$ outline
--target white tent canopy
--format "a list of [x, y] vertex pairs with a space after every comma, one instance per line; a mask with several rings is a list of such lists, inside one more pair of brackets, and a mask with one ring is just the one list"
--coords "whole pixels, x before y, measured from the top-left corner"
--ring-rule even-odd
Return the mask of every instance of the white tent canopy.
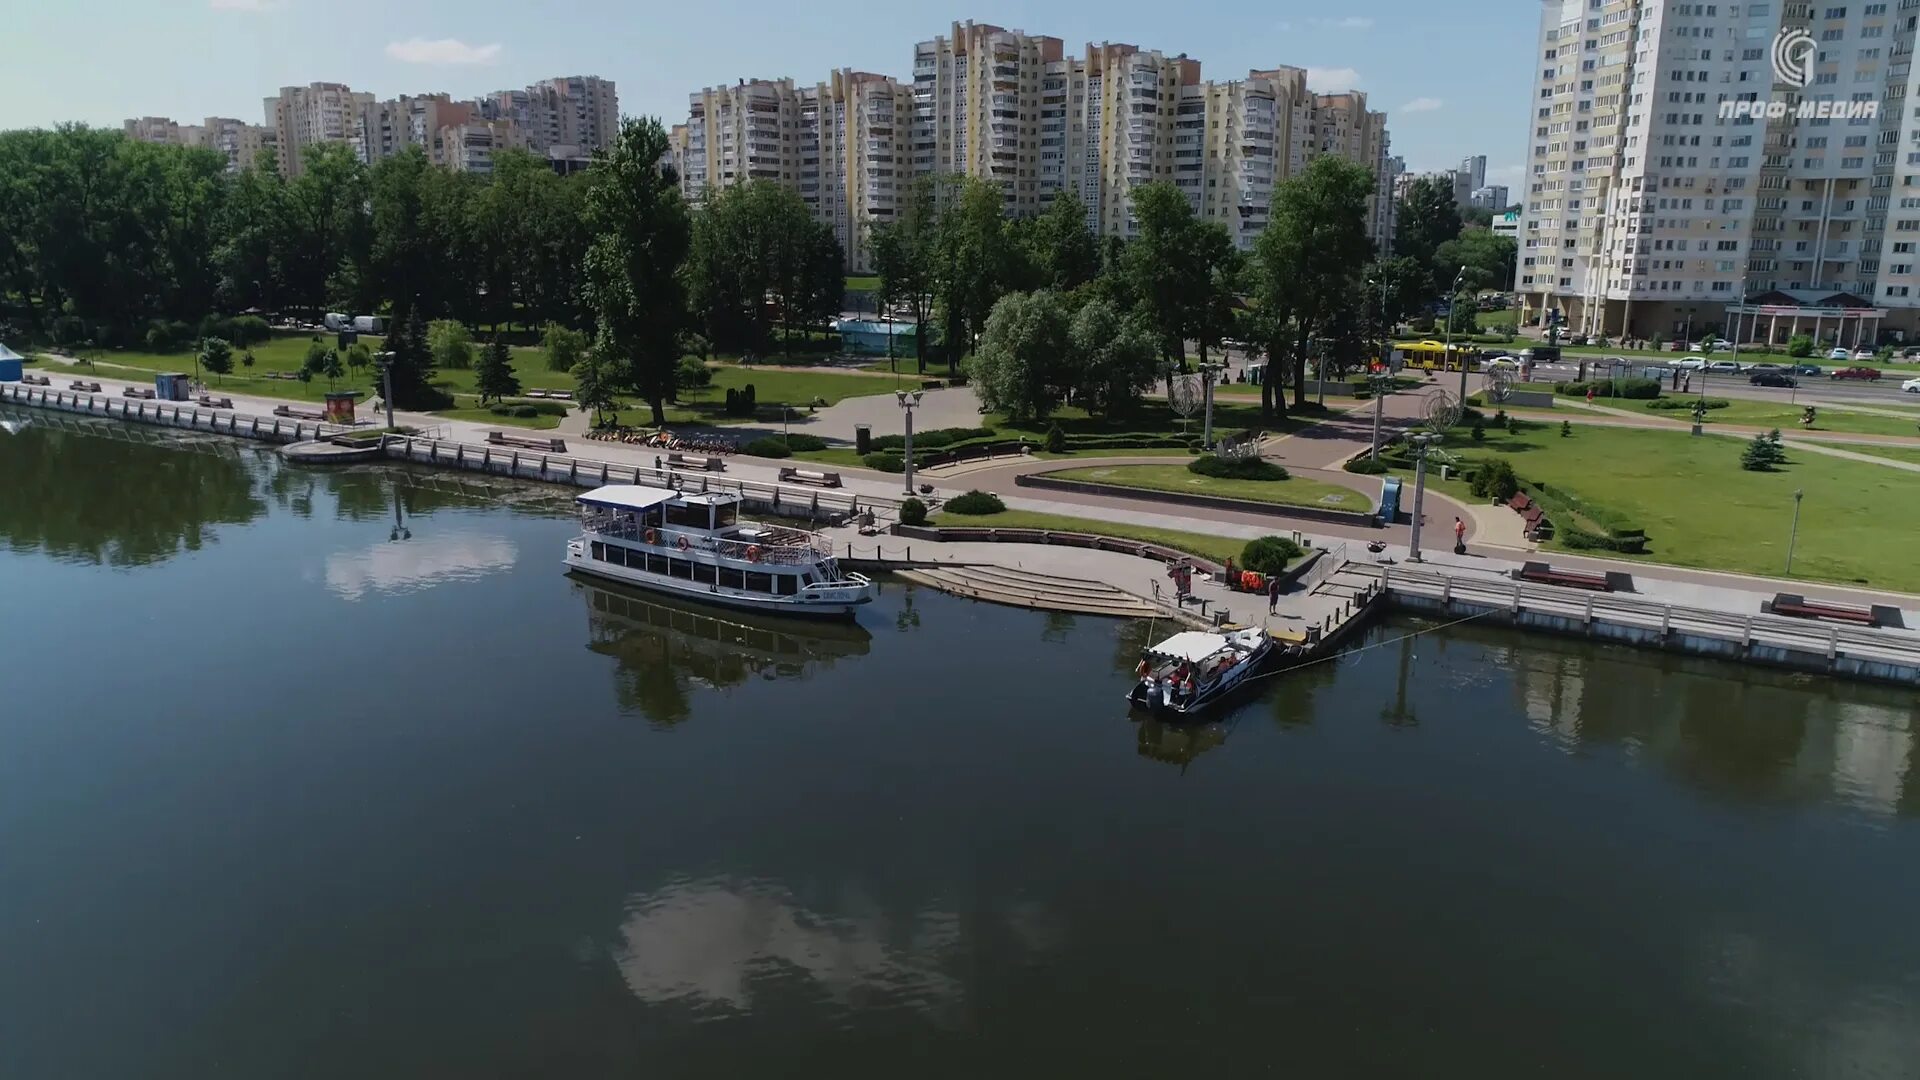
[[1152, 655], [1197, 663], [1220, 652], [1228, 646], [1228, 640], [1221, 635], [1199, 631], [1187, 631], [1179, 633], [1148, 650]]
[[0, 343], [0, 361], [15, 360], [24, 360], [24, 357], [8, 348], [4, 343]]

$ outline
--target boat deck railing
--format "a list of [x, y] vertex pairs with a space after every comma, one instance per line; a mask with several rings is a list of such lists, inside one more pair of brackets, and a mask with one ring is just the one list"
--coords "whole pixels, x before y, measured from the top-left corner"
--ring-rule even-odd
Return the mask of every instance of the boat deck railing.
[[751, 539], [730, 537], [712, 532], [642, 526], [611, 514], [585, 514], [582, 526], [593, 533], [629, 541], [670, 554], [677, 552], [702, 552], [733, 561], [782, 565], [812, 565], [832, 557], [832, 542], [817, 534], [776, 526], [766, 526], [768, 535]]

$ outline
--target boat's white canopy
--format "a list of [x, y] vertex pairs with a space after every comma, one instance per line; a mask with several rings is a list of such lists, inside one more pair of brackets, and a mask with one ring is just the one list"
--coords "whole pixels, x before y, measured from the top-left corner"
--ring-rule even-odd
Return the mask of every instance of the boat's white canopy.
[[671, 489], [632, 485], [611, 485], [598, 488], [578, 496], [577, 501], [582, 504], [629, 510], [645, 510], [674, 499], [679, 494]]
[[1151, 655], [1196, 663], [1213, 656], [1229, 647], [1228, 639], [1221, 635], [1199, 631], [1188, 631], [1177, 634], [1147, 650]]

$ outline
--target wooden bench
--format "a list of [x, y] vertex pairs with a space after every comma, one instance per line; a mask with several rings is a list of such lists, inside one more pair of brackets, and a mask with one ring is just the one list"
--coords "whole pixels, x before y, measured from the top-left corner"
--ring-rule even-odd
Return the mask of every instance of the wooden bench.
[[51, 381], [47, 376], [27, 374], [23, 376], [21, 380], [23, 384], [47, 387], [51, 386]]
[[308, 410], [295, 409], [285, 405], [281, 405], [274, 408], [273, 415], [279, 417], [318, 421], [326, 419], [324, 413]]
[[1514, 579], [1558, 586], [1607, 592], [1624, 591], [1633, 591], [1631, 576], [1623, 573], [1609, 572], [1599, 574], [1557, 569], [1543, 563], [1529, 561], [1513, 573]]
[[530, 399], [544, 399], [548, 396], [547, 391], [540, 389], [532, 389], [524, 392], [523, 397]]
[[97, 382], [75, 381], [70, 384], [70, 389], [77, 391], [92, 393], [101, 393], [101, 385]]
[[130, 398], [154, 399], [156, 395], [155, 389], [142, 387], [125, 387], [122, 392], [123, 396]]
[[230, 398], [224, 397], [217, 398], [204, 394], [199, 396], [197, 400], [198, 404], [204, 407], [222, 409], [230, 409], [234, 407]]
[[490, 444], [555, 453], [565, 453], [567, 449], [564, 440], [559, 438], [510, 435], [500, 431], [489, 431], [485, 440]]
[[1813, 619], [1826, 619], [1870, 627], [1903, 625], [1898, 608], [1882, 605], [1864, 607], [1845, 605], [1824, 601], [1810, 601], [1799, 595], [1782, 593], [1761, 604], [1762, 612], [1784, 616]]
[[812, 485], [827, 488], [838, 488], [842, 486], [840, 473], [806, 469], [789, 466], [782, 466], [779, 471], [780, 482]]
[[677, 467], [707, 471], [724, 471], [725, 461], [717, 456], [686, 454], [679, 452], [672, 452], [667, 455], [667, 463]]

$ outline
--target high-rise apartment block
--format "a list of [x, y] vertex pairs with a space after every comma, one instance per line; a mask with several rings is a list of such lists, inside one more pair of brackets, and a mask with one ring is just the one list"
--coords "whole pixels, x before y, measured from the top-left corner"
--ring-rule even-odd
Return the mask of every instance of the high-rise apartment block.
[[143, 117], [124, 121], [122, 130], [127, 138], [150, 143], [208, 148], [226, 156], [228, 172], [234, 172], [253, 165], [261, 152], [274, 149], [275, 135], [271, 129], [229, 118], [209, 117], [200, 125], [182, 125], [163, 117]]
[[1361, 163], [1376, 174], [1368, 227], [1383, 247], [1392, 236], [1392, 179], [1384, 114], [1368, 111], [1364, 94], [1313, 94], [1301, 68], [1275, 68], [1222, 84], [1202, 81], [1200, 61], [1124, 44], [1088, 44], [1081, 56], [1068, 56], [1060, 39], [964, 21], [915, 47], [910, 82], [865, 73], [835, 72], [827, 83], [798, 87], [789, 79], [744, 81], [691, 94], [688, 123], [675, 129], [673, 152], [686, 194], [696, 201], [714, 188], [758, 178], [790, 185], [835, 229], [854, 269], [866, 269], [865, 232], [872, 222], [892, 219], [900, 193], [919, 175], [973, 176], [996, 185], [1008, 215], [1040, 214], [1061, 192], [1073, 192], [1087, 208], [1089, 226], [1103, 235], [1129, 236], [1137, 230], [1130, 193], [1142, 183], [1171, 181], [1203, 217], [1223, 222], [1239, 246], [1248, 247], [1266, 223], [1274, 187], [1319, 156], [1332, 154]]
[[1884, 331], [1914, 331], [1919, 306], [1920, 182], [1920, 117], [1908, 100], [1916, 95], [1911, 61], [1920, 4], [1907, 0], [1868, 3], [1784, 0], [1709, 3], [1671, 0], [1544, 0], [1516, 284], [1528, 319], [1559, 311], [1576, 331], [1639, 336], [1670, 335], [1711, 324], [1749, 339], [1782, 341], [1798, 331], [1870, 343]]
[[345, 84], [316, 82], [305, 87], [283, 87], [277, 96], [264, 99], [266, 125], [275, 131], [279, 170], [290, 180], [304, 173], [304, 148], [311, 143], [349, 143], [360, 131], [364, 114], [374, 103], [373, 94], [353, 91]]

